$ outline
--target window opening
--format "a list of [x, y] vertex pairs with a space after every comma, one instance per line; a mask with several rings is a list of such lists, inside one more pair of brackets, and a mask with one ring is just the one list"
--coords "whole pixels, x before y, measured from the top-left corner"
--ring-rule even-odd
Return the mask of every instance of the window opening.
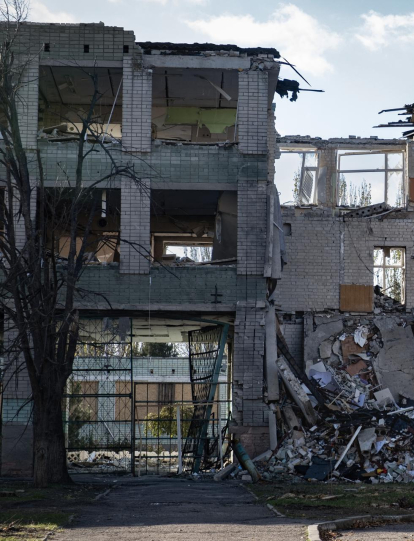
[[316, 204], [316, 181], [318, 172], [317, 155], [316, 151], [307, 151], [299, 152], [290, 150], [282, 151], [280, 159], [277, 161], [275, 180], [280, 196], [281, 204], [299, 206], [306, 206]]
[[393, 207], [401, 207], [405, 204], [404, 182], [404, 161], [402, 152], [361, 152], [343, 151], [338, 154], [338, 206], [356, 208], [384, 202]]
[[84, 53], [89, 53], [89, 46], [88, 44], [84, 44]]
[[152, 138], [159, 140], [214, 144], [220, 142], [236, 142], [237, 138], [236, 133], [238, 94], [238, 72], [231, 70], [203, 69], [155, 69], [153, 73], [152, 114]]
[[374, 285], [376, 294], [387, 296], [402, 304], [405, 303], [405, 248], [377, 247], [374, 250]]

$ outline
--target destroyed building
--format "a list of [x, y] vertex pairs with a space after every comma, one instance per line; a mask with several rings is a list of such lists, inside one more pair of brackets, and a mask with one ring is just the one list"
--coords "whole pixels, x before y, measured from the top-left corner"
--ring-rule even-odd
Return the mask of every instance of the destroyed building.
[[[172, 472], [181, 467], [179, 441], [186, 440], [175, 412], [177, 405], [185, 417], [182, 429], [190, 434], [192, 414], [202, 401], [205, 431], [197, 440], [211, 443], [211, 455], [222, 460], [223, 441], [236, 436], [252, 456], [278, 446], [277, 427], [289, 417], [292, 431], [318, 424], [318, 416], [300, 379], [348, 367], [344, 408], [375, 403], [374, 391], [388, 389], [394, 403], [414, 400], [413, 324], [414, 272], [413, 265], [414, 143], [410, 140], [368, 138], [330, 139], [278, 135], [275, 128], [274, 93], [296, 99], [299, 86], [295, 81], [279, 81], [279, 53], [274, 49], [213, 45], [136, 42], [133, 32], [100, 24], [63, 25], [26, 23], [23, 36], [42, 53], [30, 65], [20, 104], [24, 145], [29, 155], [40, 151], [47, 187], [63, 192], [74, 172], [79, 131], [77, 111], [88, 106], [92, 93], [84, 70], [97, 72], [103, 95], [99, 108], [106, 150], [98, 147], [88, 155], [86, 184], [109, 171], [111, 151], [122, 162], [133, 164], [141, 179], [140, 190], [120, 177], [101, 187], [101, 203], [94, 222], [95, 254], [83, 272], [80, 286], [103, 296], [77, 299], [83, 323], [76, 366], [68, 384], [65, 419], [68, 457], [74, 468], [90, 471], [89, 467], [144, 472], [161, 471], [165, 461]], [[26, 475], [31, 472], [30, 385], [25, 370], [2, 374], [1, 413], [1, 474]], [[376, 375], [366, 380], [366, 393], [353, 380], [363, 370]], [[291, 202], [279, 201], [278, 188], [290, 184]], [[296, 161], [291, 175], [283, 176], [282, 163], [293, 156]], [[61, 231], [60, 254], [64, 263], [68, 232]], [[160, 430], [163, 411], [177, 429]], [[193, 394], [214, 371], [215, 385]], [[4, 319], [4, 344], [12, 338]], [[140, 244], [139, 252], [121, 238]], [[288, 404], [280, 380], [291, 395]], [[160, 345], [139, 350], [137, 344]], [[363, 345], [355, 347], [355, 332]], [[101, 241], [110, 232], [112, 243]], [[276, 95], [277, 107], [284, 105]]]

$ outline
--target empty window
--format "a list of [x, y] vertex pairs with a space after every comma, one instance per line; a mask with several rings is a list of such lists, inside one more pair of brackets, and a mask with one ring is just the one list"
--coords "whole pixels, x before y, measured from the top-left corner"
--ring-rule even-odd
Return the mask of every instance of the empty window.
[[84, 53], [89, 53], [89, 46], [90, 45], [86, 44], [84, 46]]
[[123, 52], [125, 53], [129, 53], [129, 45], [124, 45], [123, 48]]
[[280, 204], [300, 206], [307, 206], [316, 203], [316, 194], [317, 160], [317, 154], [313, 151], [298, 152], [290, 150], [282, 151], [281, 156], [276, 165], [276, 171], [275, 180], [280, 196]]
[[372, 152], [368, 153], [351, 151], [345, 151], [338, 154], [338, 205], [346, 207], [356, 208], [385, 202], [392, 207], [400, 207], [405, 204], [404, 187], [403, 181], [404, 163], [402, 152]]
[[212, 239], [207, 239], [206, 242], [194, 241], [189, 240], [187, 243], [184, 237], [183, 241], [178, 241], [174, 242], [164, 241], [164, 247], [163, 262], [167, 261], [198, 262], [202, 262], [211, 261], [212, 257], [212, 248], [213, 244]]
[[374, 250], [374, 286], [379, 286], [381, 294], [388, 296], [401, 303], [405, 302], [405, 248], [377, 247]]
[[43, 47], [44, 52], [50, 52], [50, 43], [45, 43], [44, 42]]

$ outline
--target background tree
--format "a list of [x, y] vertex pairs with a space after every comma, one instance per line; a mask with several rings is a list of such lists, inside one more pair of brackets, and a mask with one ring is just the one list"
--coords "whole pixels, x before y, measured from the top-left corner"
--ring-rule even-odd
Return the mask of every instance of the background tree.
[[[44, 486], [50, 482], [70, 482], [67, 470], [64, 433], [62, 419], [62, 401], [67, 380], [71, 373], [80, 330], [80, 316], [76, 300], [91, 294], [78, 285], [86, 263], [86, 253], [91, 253], [90, 238], [92, 220], [98, 204], [96, 189], [113, 179], [122, 177], [137, 184], [141, 183], [132, 165], [119, 165], [102, 140], [98, 120], [93, 113], [102, 96], [95, 69], [83, 70], [93, 83], [93, 93], [88, 107], [77, 113], [81, 128], [74, 153], [77, 160], [75, 174], [69, 178], [67, 190], [49, 190], [45, 185], [41, 152], [37, 152], [36, 163], [30, 158], [22, 142], [21, 119], [18, 114], [20, 93], [25, 84], [24, 75], [36, 55], [29, 51], [22, 55], [19, 39], [28, 11], [28, 4], [23, 0], [3, 0], [0, 9], [0, 132], [2, 140], [0, 147], [0, 164], [3, 168], [5, 177], [5, 195], [0, 202], [4, 233], [0, 238], [0, 311], [4, 314], [7, 337], [4, 354], [8, 361], [4, 370], [10, 379], [25, 367], [30, 381], [33, 408], [34, 468], [34, 481], [37, 486]], [[83, 178], [86, 157], [97, 149], [105, 153], [111, 164], [111, 171], [85, 188]], [[59, 233], [62, 229], [68, 233], [68, 255], [63, 259], [60, 254]], [[65, 196], [65, 212], [57, 210]], [[82, 229], [79, 226], [81, 213], [84, 217]]]

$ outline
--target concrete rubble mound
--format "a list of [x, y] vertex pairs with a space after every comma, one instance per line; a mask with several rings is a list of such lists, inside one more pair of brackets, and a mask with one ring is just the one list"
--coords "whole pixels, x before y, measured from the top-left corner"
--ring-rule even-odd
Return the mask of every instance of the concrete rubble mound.
[[[317, 318], [313, 333], [318, 347], [318, 358], [307, 361], [303, 376], [297, 378], [316, 412], [317, 421], [312, 425], [298, 406], [293, 385], [281, 386], [281, 395], [276, 411], [278, 426], [282, 426], [282, 434], [275, 450], [264, 455], [254, 462], [263, 480], [285, 479], [294, 482], [301, 480], [336, 482], [342, 481], [378, 483], [401, 482], [414, 482], [414, 342], [411, 324], [413, 319], [412, 315], [399, 313], [393, 301], [383, 295], [375, 295], [376, 312], [370, 316], [349, 315], [338, 318], [329, 315]], [[286, 371], [286, 358], [279, 367]], [[323, 396], [323, 400], [316, 400], [315, 395]], [[393, 315], [383, 314], [393, 309]], [[284, 383], [286, 374], [280, 371]], [[323, 335], [327, 328], [330, 336]]]

